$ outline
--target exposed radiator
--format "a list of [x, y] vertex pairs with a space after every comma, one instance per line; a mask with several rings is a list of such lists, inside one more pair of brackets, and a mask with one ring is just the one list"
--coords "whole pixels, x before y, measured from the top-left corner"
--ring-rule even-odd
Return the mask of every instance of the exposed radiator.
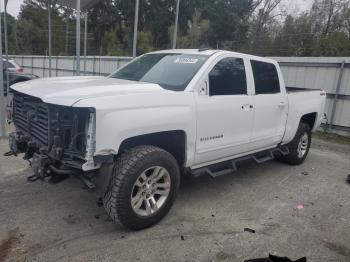
[[48, 119], [49, 113], [48, 105], [44, 103], [39, 99], [17, 93], [14, 96], [13, 102], [14, 122], [17, 128], [28, 136], [32, 137], [43, 146], [49, 146], [49, 123]]
[[13, 91], [13, 121], [18, 132], [24, 135], [27, 141], [35, 142], [37, 149], [43, 148], [51, 155], [58, 159], [64, 160], [64, 162], [74, 165], [80, 166], [85, 160], [86, 146], [87, 136], [86, 131], [91, 109], [85, 108], [78, 108], [66, 106], [54, 105], [45, 103], [38, 98]]

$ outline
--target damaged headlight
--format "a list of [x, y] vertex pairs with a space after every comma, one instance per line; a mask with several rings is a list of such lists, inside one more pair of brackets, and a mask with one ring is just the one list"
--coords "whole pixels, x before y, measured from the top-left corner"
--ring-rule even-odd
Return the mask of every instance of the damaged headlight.
[[96, 169], [96, 165], [95, 165], [93, 157], [95, 152], [96, 146], [96, 114], [94, 109], [91, 109], [89, 114], [88, 121], [86, 127], [86, 151], [85, 158], [86, 162], [83, 166], [82, 168], [85, 172], [92, 169]]

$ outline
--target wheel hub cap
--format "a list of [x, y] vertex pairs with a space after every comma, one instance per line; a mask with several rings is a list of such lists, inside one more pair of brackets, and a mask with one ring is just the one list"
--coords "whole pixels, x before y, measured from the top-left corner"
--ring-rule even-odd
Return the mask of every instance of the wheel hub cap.
[[307, 133], [305, 133], [301, 136], [298, 146], [298, 157], [301, 158], [306, 154], [308, 147], [309, 141], [309, 137]]
[[131, 194], [131, 205], [134, 212], [140, 216], [146, 217], [152, 215], [158, 211], [162, 207], [166, 201], [170, 193], [171, 181], [169, 173], [164, 167], [154, 166], [147, 169], [141, 173], [134, 183], [133, 188]]

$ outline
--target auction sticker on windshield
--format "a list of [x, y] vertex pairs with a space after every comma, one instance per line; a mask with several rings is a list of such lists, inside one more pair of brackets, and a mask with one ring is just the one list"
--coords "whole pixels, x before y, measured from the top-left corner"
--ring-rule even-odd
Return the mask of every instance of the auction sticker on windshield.
[[196, 64], [198, 61], [198, 59], [190, 58], [176, 58], [174, 61], [174, 63], [187, 64]]

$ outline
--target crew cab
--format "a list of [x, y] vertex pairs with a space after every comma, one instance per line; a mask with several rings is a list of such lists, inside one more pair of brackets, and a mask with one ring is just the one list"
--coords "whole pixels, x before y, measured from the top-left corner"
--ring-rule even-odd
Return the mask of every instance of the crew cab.
[[91, 187], [97, 186], [105, 208], [112, 219], [132, 229], [146, 228], [160, 221], [167, 213], [173, 204], [179, 187], [181, 175], [185, 173], [196, 176], [208, 174], [214, 177], [234, 172], [237, 162], [247, 158], [260, 162], [276, 158], [293, 165], [301, 164], [307, 156], [311, 141], [311, 132], [316, 130], [322, 121], [326, 97], [326, 93], [321, 90], [286, 88], [279, 65], [275, 60], [240, 53], [217, 50], [182, 50], [178, 49], [153, 52], [140, 56], [107, 77], [86, 76], [39, 79], [16, 84], [11, 87], [11, 97], [8, 115], [17, 130], [10, 134], [10, 151], [8, 155], [24, 153], [24, 159], [31, 160], [35, 178], [54, 176], [77, 175]]

